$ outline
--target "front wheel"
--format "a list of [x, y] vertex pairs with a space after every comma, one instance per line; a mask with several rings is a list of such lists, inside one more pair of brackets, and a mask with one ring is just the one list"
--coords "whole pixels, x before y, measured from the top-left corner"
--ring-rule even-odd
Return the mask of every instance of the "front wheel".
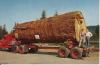
[[17, 51], [18, 46], [16, 45], [12, 45], [11, 48], [8, 49], [8, 51], [16, 53]]
[[18, 48], [18, 52], [22, 54], [27, 53], [28, 52], [28, 48], [27, 45], [20, 45]]

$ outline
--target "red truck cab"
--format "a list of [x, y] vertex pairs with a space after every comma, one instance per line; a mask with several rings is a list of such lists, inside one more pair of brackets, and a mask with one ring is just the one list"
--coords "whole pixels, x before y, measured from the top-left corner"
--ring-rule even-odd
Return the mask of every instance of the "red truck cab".
[[15, 40], [14, 36], [13, 36], [10, 34], [6, 35], [5, 35], [3, 39], [0, 40], [0, 48], [11, 48], [11, 44], [12, 46], [11, 41]]

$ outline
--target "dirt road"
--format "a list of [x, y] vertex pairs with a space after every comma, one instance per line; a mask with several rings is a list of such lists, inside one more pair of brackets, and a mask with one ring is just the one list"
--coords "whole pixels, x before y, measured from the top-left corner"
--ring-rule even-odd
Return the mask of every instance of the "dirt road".
[[98, 52], [96, 52], [92, 53], [90, 57], [85, 57], [82, 59], [77, 59], [65, 58], [61, 58], [57, 57], [56, 51], [57, 52], [56, 50], [45, 50], [41, 49], [40, 51], [39, 49], [39, 52], [35, 54], [31, 53], [25, 54], [11, 53], [13, 52], [0, 51], [0, 64], [4, 63], [5, 65], [5, 63], [8, 64], [13, 64], [11, 63], [18, 64], [98, 64], [99, 62], [99, 56]]

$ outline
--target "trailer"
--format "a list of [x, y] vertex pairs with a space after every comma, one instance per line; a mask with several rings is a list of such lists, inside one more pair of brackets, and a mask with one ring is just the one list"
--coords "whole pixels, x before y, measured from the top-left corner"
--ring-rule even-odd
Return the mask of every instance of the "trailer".
[[[88, 30], [86, 26], [84, 18], [81, 12], [77, 11], [73, 12], [71, 12], [56, 16], [47, 18], [40, 20], [33, 21], [22, 23], [17, 23], [14, 27], [14, 29], [12, 33], [8, 35], [7, 35], [1, 40], [0, 41], [0, 48], [3, 49], [1, 48], [6, 48], [10, 50], [10, 51], [17, 52], [23, 54], [23, 53], [32, 52], [36, 53], [38, 50], [39, 49], [57, 49], [58, 51], [57, 55], [64, 58], [70, 56], [70, 57], [75, 59], [80, 58], [83, 56], [87, 56], [89, 53], [89, 49], [88, 49], [84, 47], [80, 48], [78, 47], [80, 38], [80, 32], [83, 28], [85, 33], [87, 30], [88, 32]], [[39, 43], [50, 42], [66, 42], [64, 43], [58, 47], [42, 47], [41, 45], [33, 44], [36, 42], [41, 42]]]

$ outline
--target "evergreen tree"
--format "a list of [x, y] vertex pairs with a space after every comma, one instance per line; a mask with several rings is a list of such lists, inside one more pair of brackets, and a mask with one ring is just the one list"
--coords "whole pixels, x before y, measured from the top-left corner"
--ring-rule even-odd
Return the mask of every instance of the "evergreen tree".
[[8, 34], [7, 30], [6, 29], [6, 25], [2, 25], [4, 26], [0, 26], [0, 38], [1, 40], [4, 36], [4, 35]]
[[58, 16], [58, 13], [57, 10], [54, 16]]
[[99, 39], [99, 25], [97, 25], [95, 30], [96, 38], [97, 39]]
[[8, 33], [6, 29], [6, 25], [4, 23], [3, 30], [3, 35], [9, 34]]
[[2, 31], [2, 26], [0, 26], [0, 38], [1, 40], [3, 36]]
[[42, 14], [40, 19], [42, 19], [46, 18], [46, 13], [44, 9], [42, 12]]
[[96, 34], [99, 34], [99, 25], [97, 25], [95, 31]]
[[93, 33], [93, 37], [90, 39], [93, 41], [99, 41], [99, 25], [97, 25], [96, 24], [95, 29]]

